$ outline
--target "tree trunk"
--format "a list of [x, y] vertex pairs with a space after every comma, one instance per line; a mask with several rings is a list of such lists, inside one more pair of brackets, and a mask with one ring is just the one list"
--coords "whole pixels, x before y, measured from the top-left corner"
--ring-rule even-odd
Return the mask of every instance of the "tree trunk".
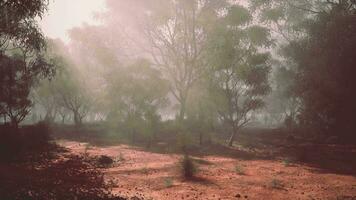
[[180, 123], [183, 123], [185, 116], [185, 111], [186, 107], [185, 103], [186, 104], [185, 100], [182, 100], [180, 107], [179, 117], [178, 119]]
[[64, 125], [65, 121], [65, 115], [62, 115], [62, 125]]
[[74, 122], [76, 126], [81, 126], [82, 124], [82, 120], [77, 112], [72, 113], [74, 114]]
[[19, 127], [19, 123], [16, 118], [12, 118], [11, 116], [10, 126], [17, 129]]
[[237, 135], [237, 130], [235, 126], [234, 125], [233, 130], [231, 134], [230, 138], [228, 142], [228, 146], [231, 147], [232, 147], [233, 143], [235, 139], [236, 133]]
[[199, 143], [201, 147], [203, 144], [203, 135], [202, 131], [199, 131]]
[[131, 141], [134, 145], [135, 144], [136, 138], [136, 131], [134, 128], [132, 131], [131, 137], [132, 135], [131, 140]]

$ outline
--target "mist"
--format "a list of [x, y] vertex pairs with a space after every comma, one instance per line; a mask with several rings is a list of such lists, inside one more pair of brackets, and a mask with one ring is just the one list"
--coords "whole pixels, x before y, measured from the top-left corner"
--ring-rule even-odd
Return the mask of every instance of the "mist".
[[[281, 0], [242, 0], [238, 1], [220, 0], [94, 0], [87, 1], [37, 0], [26, 2], [0, 0], [0, 199], [257, 199], [316, 198], [354, 199], [356, 195], [354, 188], [356, 163], [355, 87], [356, 3], [351, 0], [304, 0], [289, 2]], [[16, 176], [17, 171], [30, 177], [30, 181]]]

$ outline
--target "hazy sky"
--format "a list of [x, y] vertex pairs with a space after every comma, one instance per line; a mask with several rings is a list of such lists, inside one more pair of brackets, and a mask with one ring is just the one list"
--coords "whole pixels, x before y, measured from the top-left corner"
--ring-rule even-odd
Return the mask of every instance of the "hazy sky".
[[80, 25], [84, 23], [90, 24], [97, 23], [94, 19], [93, 13], [105, 10], [105, 0], [50, 0], [49, 10], [40, 23], [42, 29], [46, 36], [53, 38], [60, 38], [67, 42], [68, 40], [67, 31], [72, 28]]

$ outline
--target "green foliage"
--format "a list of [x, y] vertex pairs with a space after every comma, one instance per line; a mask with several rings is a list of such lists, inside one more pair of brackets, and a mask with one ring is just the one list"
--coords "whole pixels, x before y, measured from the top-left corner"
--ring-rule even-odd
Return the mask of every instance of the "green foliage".
[[[270, 70], [270, 65], [269, 61], [270, 57], [269, 53], [264, 53], [258, 50], [261, 47], [267, 47], [271, 43], [269, 31], [263, 27], [254, 25], [247, 18], [242, 22], [227, 26], [219, 24], [216, 29], [209, 36], [209, 47], [208, 54], [210, 59], [209, 66], [211, 70], [209, 79], [210, 83], [210, 91], [217, 106], [218, 112], [224, 122], [230, 125], [232, 134], [229, 143], [231, 146], [237, 130], [241, 128], [249, 122], [249, 117], [251, 112], [260, 108], [263, 106], [263, 98], [269, 91], [268, 75]], [[231, 9], [243, 10], [242, 14], [249, 11], [239, 6]]]
[[247, 33], [248, 36], [252, 44], [258, 46], [263, 46], [267, 47], [270, 46], [271, 42], [269, 39], [270, 35], [269, 30], [266, 28], [259, 26], [252, 26], [248, 28]]
[[47, 8], [47, 0], [42, 0], [26, 1], [0, 0], [0, 7], [0, 71], [0, 114], [7, 116], [15, 127], [27, 116], [32, 102], [29, 99], [29, 93], [37, 81], [43, 78], [50, 77], [54, 74], [54, 67], [43, 57], [42, 52], [45, 48], [45, 39], [40, 30], [36, 19], [42, 17]]
[[226, 18], [227, 23], [232, 26], [236, 26], [245, 25], [251, 22], [252, 18], [252, 16], [250, 12], [245, 8], [242, 6], [238, 5], [234, 5], [229, 8]]
[[[269, 105], [274, 107], [268, 111], [280, 112], [287, 128], [291, 130], [298, 126], [310, 134], [337, 134], [342, 137], [352, 138], [352, 133], [355, 128], [352, 122], [354, 99], [352, 83], [352, 75], [354, 71], [351, 66], [355, 63], [351, 52], [355, 50], [354, 31], [356, 3], [350, 0], [338, 1], [301, 0], [292, 2], [280, 0], [265, 1], [261, 0], [251, 0], [250, 7], [259, 17], [260, 22], [267, 24], [272, 31], [277, 42], [276, 50], [279, 67], [276, 71], [274, 79], [276, 84], [272, 98], [280, 99]], [[280, 108], [284, 111], [276, 111]]]
[[9, 44], [12, 46], [20, 47], [29, 51], [38, 51], [42, 50], [45, 46], [45, 41], [41, 31], [36, 20], [38, 18], [42, 18], [42, 17], [47, 9], [48, 4], [48, 0], [19, 1], [14, 0], [0, 0], [0, 37], [1, 43], [0, 48], [0, 52], [6, 50]]
[[282, 7], [276, 7], [269, 9], [265, 9], [261, 14], [261, 20], [265, 22], [268, 21], [266, 22], [270, 21], [277, 22], [283, 19], [285, 15], [284, 10], [285, 9], [281, 6]]
[[353, 132], [356, 128], [353, 122], [355, 106], [354, 84], [353, 80], [354, 68], [356, 61], [352, 53], [356, 49], [355, 45], [356, 41], [354, 34], [356, 30], [355, 21], [355, 3], [350, 1], [344, 1], [334, 4], [329, 4], [330, 8], [325, 12], [315, 14], [315, 18], [305, 25], [307, 36], [305, 39], [297, 40], [290, 43], [288, 47], [287, 56], [297, 64], [297, 80], [294, 92], [301, 100], [302, 104], [299, 117], [298, 119], [302, 127], [307, 128], [309, 132], [321, 134], [336, 134], [341, 137], [352, 138]]
[[31, 102], [29, 99], [29, 95], [33, 80], [31, 74], [25, 73], [27, 72], [23, 70], [26, 68], [26, 64], [24, 61], [14, 58], [13, 58], [0, 54], [0, 113], [8, 117], [13, 125], [17, 127], [18, 124], [26, 117], [30, 110]]
[[125, 129], [130, 132], [132, 137], [135, 137], [134, 134], [140, 134], [150, 142], [155, 139], [155, 135], [159, 128], [161, 119], [157, 112], [161, 108], [165, 107], [167, 104], [166, 96], [168, 91], [166, 80], [163, 79], [159, 71], [151, 67], [150, 63], [144, 60], [138, 60], [132, 65], [118, 69], [118, 71], [111, 74], [109, 78], [109, 91], [108, 96], [110, 100], [108, 105], [111, 110], [109, 114], [109, 120], [119, 122], [124, 123]]

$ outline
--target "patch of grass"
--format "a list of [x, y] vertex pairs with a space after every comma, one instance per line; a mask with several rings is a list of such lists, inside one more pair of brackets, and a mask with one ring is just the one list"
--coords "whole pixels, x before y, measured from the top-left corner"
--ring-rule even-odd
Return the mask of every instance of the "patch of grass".
[[235, 172], [240, 175], [245, 175], [245, 171], [243, 167], [240, 165], [236, 165], [235, 168]]
[[143, 167], [141, 170], [142, 173], [146, 175], [150, 174], [149, 173], [149, 169], [147, 167]]
[[193, 176], [197, 173], [197, 169], [195, 164], [193, 160], [189, 155], [185, 154], [183, 158], [182, 158], [180, 162], [182, 173], [182, 174], [184, 177], [189, 179], [195, 177]]
[[169, 188], [173, 186], [173, 182], [172, 178], [168, 177], [167, 176], [164, 180], [164, 184], [166, 188]]
[[282, 181], [278, 179], [274, 179], [276, 178], [272, 179], [270, 183], [269, 184], [270, 187], [274, 189], [280, 189], [284, 187], [284, 185]]
[[283, 160], [282, 161], [283, 165], [286, 167], [290, 166], [291, 164], [291, 160], [287, 158]]

